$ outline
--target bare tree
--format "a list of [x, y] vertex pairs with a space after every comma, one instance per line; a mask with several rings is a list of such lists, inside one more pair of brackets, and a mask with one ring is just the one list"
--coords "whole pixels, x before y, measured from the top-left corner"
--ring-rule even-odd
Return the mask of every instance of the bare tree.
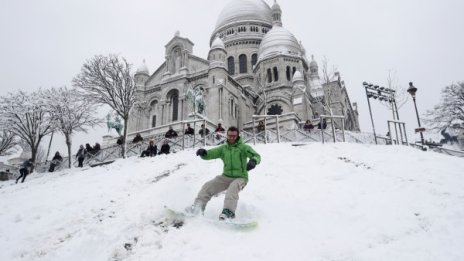
[[324, 57], [322, 63], [322, 77], [321, 82], [324, 89], [324, 99], [322, 103], [324, 110], [328, 112], [332, 117], [333, 113], [332, 106], [333, 101], [332, 100], [334, 95], [333, 90], [331, 86], [331, 82], [333, 82], [336, 69], [334, 66], [331, 71], [328, 66], [329, 63], [327, 57]]
[[433, 129], [438, 130], [442, 130], [446, 128], [451, 127], [463, 130], [464, 128], [463, 124], [464, 122], [464, 82], [458, 82], [445, 87], [441, 92], [442, 95], [441, 99], [441, 103], [435, 106], [433, 110], [427, 111], [426, 116], [426, 123]]
[[[395, 99], [396, 105], [396, 109], [399, 109], [398, 110], [407, 102], [409, 98], [409, 94], [407, 92], [406, 88], [400, 86], [398, 82], [398, 79], [395, 72], [391, 70], [389, 70], [387, 78], [387, 86], [384, 86], [392, 90], [394, 90], [393, 98]], [[391, 105], [389, 103], [385, 103], [385, 105], [391, 109]]]
[[15, 93], [10, 93], [6, 96], [0, 97], [0, 117], [7, 122], [6, 123], [10, 131], [12, 132], [25, 142], [30, 149], [33, 162], [35, 163], [38, 150], [43, 137], [49, 134], [53, 129], [50, 123], [50, 115], [44, 100], [42, 99], [41, 90], [40, 91], [29, 94], [22, 91], [19, 91]]
[[400, 120], [398, 111], [408, 100], [409, 96], [405, 88], [399, 85], [397, 76], [395, 71], [389, 70], [388, 72], [386, 88], [394, 92], [388, 92], [388, 95], [393, 99], [379, 99], [382, 105], [383, 105], [392, 111], [393, 120]]
[[87, 133], [87, 127], [91, 127], [95, 125], [99, 125], [102, 121], [96, 117], [97, 113], [97, 107], [93, 100], [87, 99], [76, 89], [69, 89], [65, 87], [61, 87], [59, 88], [52, 88], [43, 92], [44, 97], [48, 102], [49, 110], [56, 130], [64, 135], [68, 152], [68, 167], [71, 168], [72, 164], [72, 155], [71, 151], [72, 139], [73, 134], [80, 131]]
[[99, 103], [109, 105], [124, 121], [124, 143], [122, 153], [124, 159], [126, 156], [127, 124], [130, 116], [130, 112], [136, 101], [136, 88], [135, 83], [130, 71], [131, 67], [124, 58], [120, 58], [116, 55], [112, 55], [106, 56], [98, 55], [86, 61], [82, 68], [80, 73], [73, 79], [73, 85], [82, 89], [86, 92], [87, 97]]

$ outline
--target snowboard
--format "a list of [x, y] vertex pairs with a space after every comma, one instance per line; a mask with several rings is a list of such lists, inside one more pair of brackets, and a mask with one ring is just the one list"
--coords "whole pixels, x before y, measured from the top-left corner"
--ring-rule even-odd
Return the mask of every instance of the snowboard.
[[189, 214], [184, 212], [180, 212], [167, 207], [165, 207], [165, 222], [169, 224], [174, 227], [179, 228], [183, 226], [187, 223], [189, 219], [197, 218], [214, 225], [220, 227], [228, 228], [233, 230], [246, 231], [250, 231], [256, 229], [258, 225], [258, 221], [230, 220], [217, 220], [205, 217], [201, 215], [195, 216]]

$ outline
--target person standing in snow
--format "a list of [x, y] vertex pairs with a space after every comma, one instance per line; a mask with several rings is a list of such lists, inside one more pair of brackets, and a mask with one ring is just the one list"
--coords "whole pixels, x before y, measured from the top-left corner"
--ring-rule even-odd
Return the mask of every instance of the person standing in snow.
[[197, 150], [196, 155], [205, 160], [209, 160], [221, 158], [224, 164], [222, 175], [218, 175], [213, 179], [204, 184], [199, 193], [192, 206], [187, 208], [187, 212], [196, 215], [204, 211], [206, 205], [213, 196], [225, 190], [226, 192], [223, 209], [219, 217], [220, 220], [231, 219], [235, 217], [235, 213], [239, 197], [239, 193], [246, 185], [248, 181], [248, 171], [254, 169], [256, 165], [260, 163], [261, 158], [259, 154], [248, 145], [244, 143], [242, 139], [239, 135], [239, 130], [235, 127], [230, 127], [227, 131], [227, 143], [215, 148], [208, 150], [202, 148]]
[[20, 174], [20, 176], [16, 179], [16, 183], [18, 183], [19, 179], [23, 178], [22, 179], [21, 183], [24, 183], [25, 179], [28, 174], [32, 172], [33, 163], [32, 159], [27, 159], [29, 160], [24, 161], [19, 170]]
[[77, 153], [76, 156], [78, 160], [78, 167], [83, 167], [83, 162], [87, 153], [87, 152], [83, 145], [80, 145], [80, 148]]

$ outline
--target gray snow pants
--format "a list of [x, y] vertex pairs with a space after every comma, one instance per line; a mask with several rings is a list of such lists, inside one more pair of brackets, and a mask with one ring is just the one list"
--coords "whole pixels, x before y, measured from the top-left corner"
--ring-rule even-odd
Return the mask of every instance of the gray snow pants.
[[204, 209], [211, 198], [215, 195], [226, 190], [226, 194], [223, 208], [228, 209], [235, 213], [239, 197], [239, 193], [246, 185], [245, 179], [241, 178], [232, 178], [220, 175], [204, 184], [197, 197], [195, 200], [195, 205], [200, 205], [204, 211]]

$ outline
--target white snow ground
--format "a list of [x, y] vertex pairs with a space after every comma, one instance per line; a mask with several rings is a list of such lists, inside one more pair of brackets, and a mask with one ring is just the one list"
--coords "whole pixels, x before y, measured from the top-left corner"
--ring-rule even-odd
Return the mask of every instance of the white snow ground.
[[[117, 161], [110, 165], [87, 169], [76, 169], [44, 174], [31, 174], [22, 185], [9, 181], [0, 184], [0, 260], [10, 261], [23, 260], [155, 260], [159, 261], [168, 260], [361, 260], [464, 260], [464, 159], [402, 146], [378, 146], [341, 143], [324, 145], [313, 143], [297, 147], [286, 144], [256, 145], [255, 149], [262, 155], [262, 162], [250, 174], [249, 184], [241, 193], [237, 213], [238, 219], [254, 219], [260, 223], [255, 231], [238, 231], [215, 225], [201, 218], [192, 220], [179, 229], [170, 227], [168, 231], [154, 224], [162, 220], [164, 204], [176, 210], [191, 204], [202, 184], [221, 172], [222, 164], [220, 160], [204, 161], [197, 157], [193, 149], [152, 158], [131, 158]], [[224, 194], [212, 199], [205, 212], [206, 217], [216, 219], [220, 212]], [[156, 177], [169, 172], [170, 176], [156, 181]]]

